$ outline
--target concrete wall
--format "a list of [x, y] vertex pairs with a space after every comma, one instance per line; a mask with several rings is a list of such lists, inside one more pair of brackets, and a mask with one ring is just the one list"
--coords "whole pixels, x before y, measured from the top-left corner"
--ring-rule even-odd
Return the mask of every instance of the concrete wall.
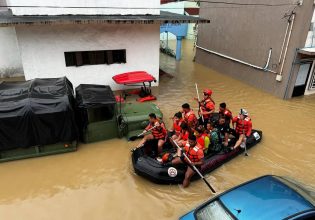
[[14, 27], [9, 27], [5, 28], [0, 28], [0, 40], [1, 44], [0, 49], [0, 77], [8, 77], [12, 76], [23, 75], [23, 72], [22, 63], [18, 46], [15, 29]]
[[[67, 7], [71, 6], [80, 7], [114, 7], [112, 8], [49, 8], [45, 7], [33, 8], [29, 7], [21, 8], [11, 8], [14, 15], [50, 15], [73, 14], [159, 14], [160, 1], [158, 0], [119, 0], [55, 0], [51, 0], [47, 1], [43, 0], [7, 0], [7, 4], [10, 6], [52, 6]], [[127, 9], [132, 8], [134, 9]]]
[[[158, 79], [159, 65], [159, 24], [149, 25], [131, 25], [125, 24], [113, 25], [107, 24], [99, 25], [73, 25], [37, 26], [17, 27], [16, 30], [26, 79], [67, 76], [72, 83], [76, 86], [82, 83], [104, 84], [111, 85], [113, 89], [120, 89], [111, 78], [116, 74], [130, 71], [143, 70], [148, 71]], [[98, 65], [91, 65], [76, 67], [66, 67], [65, 62], [64, 52], [69, 51], [111, 50], [109, 49], [126, 49], [126, 64]]]
[[[201, 3], [200, 17], [211, 19], [211, 23], [199, 25], [198, 45], [259, 66], [264, 66], [267, 60], [269, 48], [273, 48], [270, 67], [275, 71], [279, 71], [280, 67], [278, 62], [287, 24], [287, 20], [282, 18], [285, 14], [293, 9], [294, 5], [276, 7], [252, 6], [235, 6], [222, 7], [222, 5]], [[258, 70], [252, 68], [208, 53], [198, 49], [196, 55], [196, 61], [220, 72], [236, 78], [256, 87], [282, 98], [284, 97], [291, 67], [295, 54], [296, 48], [304, 47], [312, 16], [313, 12], [313, 1], [304, 1], [303, 5], [296, 8], [296, 17], [285, 63], [282, 82], [276, 81], [276, 75], [272, 73]], [[291, 95], [296, 78], [297, 68], [294, 68], [287, 94]], [[276, 4], [279, 1], [265, 0], [259, 0], [254, 3]], [[297, 1], [287, 0], [280, 2], [292, 4]], [[245, 0], [241, 3], [253, 3], [249, 0]], [[238, 2], [234, 0], [230, 2]]]

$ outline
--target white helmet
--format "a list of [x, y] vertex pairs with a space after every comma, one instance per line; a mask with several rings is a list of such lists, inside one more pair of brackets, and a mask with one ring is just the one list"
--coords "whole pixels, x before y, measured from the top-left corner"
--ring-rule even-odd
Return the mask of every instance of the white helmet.
[[241, 108], [239, 114], [241, 115], [248, 116], [248, 113], [246, 109]]

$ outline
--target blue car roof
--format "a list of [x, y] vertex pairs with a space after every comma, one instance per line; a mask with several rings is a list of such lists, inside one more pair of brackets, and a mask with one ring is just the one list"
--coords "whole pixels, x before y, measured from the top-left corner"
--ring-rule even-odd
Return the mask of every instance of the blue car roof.
[[314, 209], [314, 206], [296, 191], [285, 184], [277, 178], [273, 176], [265, 176], [263, 177], [233, 189], [222, 195], [219, 198], [226, 208], [238, 219], [282, 219], [303, 211]]

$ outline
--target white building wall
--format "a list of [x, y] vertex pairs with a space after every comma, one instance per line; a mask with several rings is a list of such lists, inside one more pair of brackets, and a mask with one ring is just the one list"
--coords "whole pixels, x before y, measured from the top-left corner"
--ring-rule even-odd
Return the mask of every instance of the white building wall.
[[15, 29], [14, 27], [1, 27], [0, 30], [0, 43], [1, 41], [0, 48], [0, 77], [8, 77], [20, 75], [23, 75], [23, 72], [22, 63], [18, 46]]
[[[105, 24], [101, 25], [66, 25], [44, 26], [37, 26], [17, 27], [16, 30], [21, 53], [24, 71], [26, 79], [56, 77], [66, 76], [72, 82], [75, 87], [82, 83], [101, 84], [110, 85], [115, 90], [123, 88], [114, 83], [112, 76], [124, 72], [142, 70], [149, 72], [158, 80], [159, 76], [159, 24], [141, 25], [121, 24], [117, 25]], [[89, 65], [77, 67], [66, 67], [65, 62], [64, 52], [71, 51], [111, 50], [112, 49], [126, 49], [126, 64], [96, 65]]]
[[[124, 15], [129, 14], [154, 14], [158, 15], [160, 12], [159, 8], [160, 6], [160, 0], [48, 0], [50, 1], [42, 0], [6, 0], [8, 6], [58, 6], [58, 8], [40, 7], [26, 7], [20, 8], [10, 7], [14, 15], [51, 15], [74, 14], [90, 15], [101, 14], [120, 14]], [[61, 8], [63, 7], [91, 7], [89, 8]], [[90, 8], [92, 7], [107, 7], [105, 8]]]

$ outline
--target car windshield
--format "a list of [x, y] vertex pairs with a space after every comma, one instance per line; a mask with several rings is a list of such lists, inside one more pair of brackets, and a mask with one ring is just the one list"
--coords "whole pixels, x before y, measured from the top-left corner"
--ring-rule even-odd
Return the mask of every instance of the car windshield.
[[197, 219], [200, 220], [207, 220], [211, 219], [220, 220], [232, 220], [234, 219], [226, 210], [218, 200], [216, 200], [208, 204], [202, 208], [198, 210], [195, 214]]

